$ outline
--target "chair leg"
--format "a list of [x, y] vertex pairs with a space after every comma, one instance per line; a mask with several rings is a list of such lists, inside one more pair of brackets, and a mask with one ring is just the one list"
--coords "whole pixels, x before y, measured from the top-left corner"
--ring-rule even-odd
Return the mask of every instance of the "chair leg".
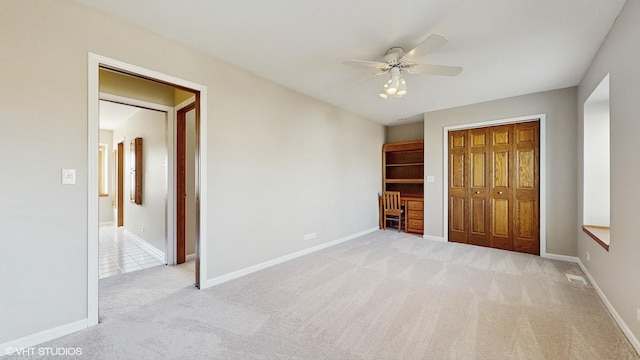
[[398, 218], [398, 232], [402, 232], [401, 231], [402, 215], [399, 215]]
[[404, 231], [406, 234], [407, 230], [407, 217], [405, 213], [405, 215]]

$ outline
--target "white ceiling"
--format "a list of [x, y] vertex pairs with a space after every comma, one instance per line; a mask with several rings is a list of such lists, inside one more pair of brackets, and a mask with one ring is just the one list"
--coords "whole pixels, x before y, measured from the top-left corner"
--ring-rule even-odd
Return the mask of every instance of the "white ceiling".
[[[377, 0], [224, 0], [203, 1], [199, 0], [76, 0], [81, 3], [134, 23], [153, 32], [198, 49], [282, 85], [386, 125], [395, 125], [401, 119], [417, 120], [424, 112], [577, 85], [625, 2], [620, 0], [397, 0], [392, 2]], [[344, 61], [352, 59], [379, 60], [388, 48], [398, 46], [410, 50], [433, 32], [449, 38], [449, 43], [422, 59], [422, 63], [462, 66], [464, 71], [456, 78], [406, 74], [408, 94], [400, 99], [380, 99], [377, 94], [387, 77], [370, 78], [375, 70], [344, 65]]]
[[101, 100], [99, 102], [99, 115], [100, 129], [113, 130], [118, 127], [121, 123], [127, 120], [137, 113], [142, 108]]

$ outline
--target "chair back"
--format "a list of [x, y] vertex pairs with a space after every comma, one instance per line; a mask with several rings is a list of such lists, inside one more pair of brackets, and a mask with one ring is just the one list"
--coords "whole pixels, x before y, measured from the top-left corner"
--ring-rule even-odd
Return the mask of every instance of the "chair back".
[[383, 205], [385, 212], [390, 213], [396, 212], [400, 212], [401, 208], [400, 196], [400, 192], [394, 191], [385, 191], [383, 194]]

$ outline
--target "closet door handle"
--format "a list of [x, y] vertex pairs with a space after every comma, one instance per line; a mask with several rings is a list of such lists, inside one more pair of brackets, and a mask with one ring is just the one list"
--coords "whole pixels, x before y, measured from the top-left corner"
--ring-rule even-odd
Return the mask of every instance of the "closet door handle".
[[480, 191], [476, 191], [475, 194], [480, 194]]
[[504, 193], [501, 191], [498, 192], [499, 196], [500, 195]]

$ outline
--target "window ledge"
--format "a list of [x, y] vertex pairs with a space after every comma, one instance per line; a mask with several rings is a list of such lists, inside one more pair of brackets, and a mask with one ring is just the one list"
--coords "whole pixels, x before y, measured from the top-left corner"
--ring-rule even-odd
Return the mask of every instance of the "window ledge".
[[610, 235], [610, 228], [608, 227], [592, 225], [583, 225], [582, 227], [583, 231], [587, 234], [592, 238], [601, 246], [607, 251], [609, 251]]

